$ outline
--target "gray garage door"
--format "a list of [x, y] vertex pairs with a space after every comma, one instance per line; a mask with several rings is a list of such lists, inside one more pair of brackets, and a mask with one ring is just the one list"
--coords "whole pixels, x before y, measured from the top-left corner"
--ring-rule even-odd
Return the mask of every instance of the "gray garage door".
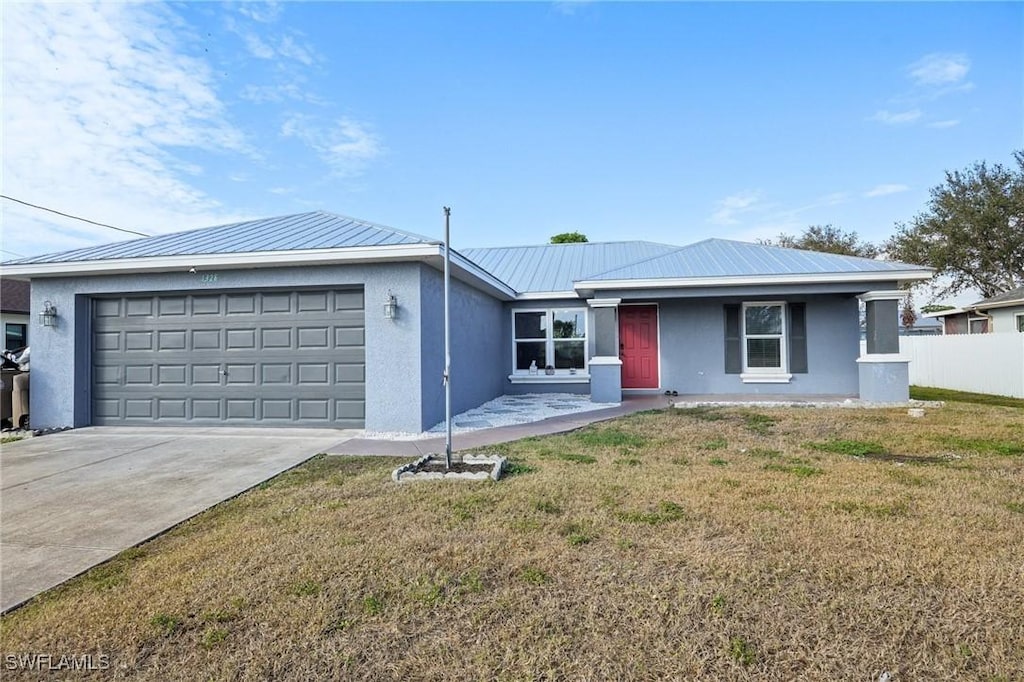
[[93, 424], [155, 424], [308, 426], [362, 428], [364, 424], [365, 372], [363, 291], [359, 289], [302, 291], [212, 292], [98, 298], [93, 300]]

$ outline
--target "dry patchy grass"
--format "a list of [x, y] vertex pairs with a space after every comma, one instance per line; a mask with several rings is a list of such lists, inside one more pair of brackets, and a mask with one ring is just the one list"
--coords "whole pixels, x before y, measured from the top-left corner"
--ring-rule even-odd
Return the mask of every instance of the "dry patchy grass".
[[1015, 680], [1024, 675], [1024, 426], [1017, 409], [956, 404], [911, 420], [905, 410], [707, 409], [648, 412], [561, 436], [522, 440], [499, 448], [514, 460], [513, 476], [495, 485], [458, 482], [394, 485], [387, 479], [394, 460], [318, 458], [49, 593], [2, 619], [2, 652], [109, 655], [113, 670], [95, 674], [102, 679], [759, 679], [873, 680], [887, 670], [894, 681], [946, 679]]

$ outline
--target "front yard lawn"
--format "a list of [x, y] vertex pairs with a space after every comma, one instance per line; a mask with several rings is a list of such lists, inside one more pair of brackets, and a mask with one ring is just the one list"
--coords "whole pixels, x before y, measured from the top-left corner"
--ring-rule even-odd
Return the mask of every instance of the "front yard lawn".
[[443, 482], [394, 485], [388, 477], [397, 460], [320, 457], [220, 506], [36, 599], [0, 621], [2, 654], [106, 655], [111, 669], [90, 673], [98, 679], [335, 679], [398, 680], [670, 679], [875, 680], [885, 671], [893, 682], [936, 679], [1017, 680], [1024, 673], [1024, 420], [1016, 408], [955, 403], [912, 419], [905, 409], [672, 409], [640, 414], [559, 436], [528, 439], [498, 448], [513, 460], [513, 475], [498, 483]]

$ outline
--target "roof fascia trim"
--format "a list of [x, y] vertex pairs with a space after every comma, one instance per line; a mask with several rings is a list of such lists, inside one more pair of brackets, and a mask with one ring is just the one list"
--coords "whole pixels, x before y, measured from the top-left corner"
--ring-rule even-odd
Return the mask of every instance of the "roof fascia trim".
[[583, 290], [657, 288], [690, 288], [712, 286], [735, 286], [765, 284], [792, 284], [888, 281], [922, 281], [932, 278], [933, 272], [929, 270], [902, 271], [898, 270], [844, 273], [819, 273], [737, 276], [613, 280], [584, 280], [573, 283], [577, 291]]

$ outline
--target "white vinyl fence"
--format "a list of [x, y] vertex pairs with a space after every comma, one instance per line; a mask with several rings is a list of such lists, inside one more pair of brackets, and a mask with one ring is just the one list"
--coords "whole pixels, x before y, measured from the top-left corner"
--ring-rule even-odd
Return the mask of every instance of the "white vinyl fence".
[[1024, 333], [989, 333], [988, 334], [900, 337], [900, 353], [910, 358], [909, 371], [910, 384], [914, 385], [1024, 398]]

